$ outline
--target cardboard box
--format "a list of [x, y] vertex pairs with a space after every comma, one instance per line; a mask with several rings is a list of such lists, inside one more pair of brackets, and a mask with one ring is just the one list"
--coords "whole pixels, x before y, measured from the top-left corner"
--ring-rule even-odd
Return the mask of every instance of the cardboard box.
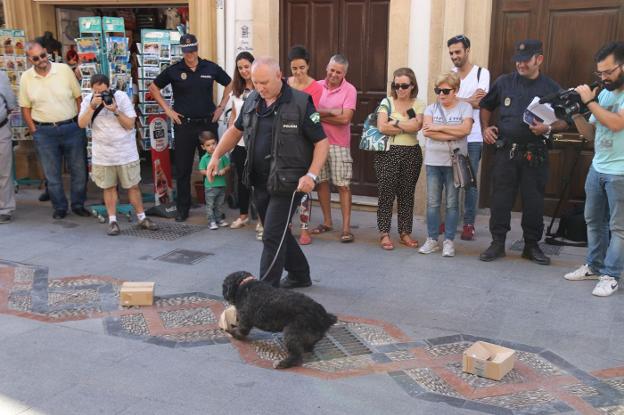
[[155, 282], [124, 282], [121, 287], [120, 294], [120, 302], [122, 306], [138, 306], [151, 305], [153, 304], [154, 290]]
[[463, 353], [463, 371], [494, 380], [500, 380], [514, 367], [515, 357], [515, 350], [481, 341], [477, 341]]

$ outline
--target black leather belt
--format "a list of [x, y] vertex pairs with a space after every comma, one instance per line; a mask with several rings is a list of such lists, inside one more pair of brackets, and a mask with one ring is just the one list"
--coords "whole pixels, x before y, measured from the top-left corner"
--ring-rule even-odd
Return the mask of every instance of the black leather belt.
[[0, 128], [4, 127], [8, 122], [9, 120], [8, 118], [4, 120], [5, 121], [0, 122]]
[[195, 118], [185, 117], [181, 117], [183, 123], [189, 124], [193, 124], [206, 123], [211, 124], [212, 122], [212, 117], [208, 118]]
[[78, 116], [74, 117], [74, 118], [57, 122], [42, 122], [34, 121], [34, 124], [38, 126], [56, 126], [68, 124], [75, 122], [77, 122]]

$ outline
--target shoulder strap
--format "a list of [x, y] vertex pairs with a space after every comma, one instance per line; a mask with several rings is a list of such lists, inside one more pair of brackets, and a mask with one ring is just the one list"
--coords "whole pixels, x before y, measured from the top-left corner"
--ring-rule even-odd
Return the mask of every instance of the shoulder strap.
[[482, 68], [480, 67], [478, 67], [477, 78], [477, 82], [481, 81], [480, 80], [480, 77]]
[[441, 105], [438, 103], [436, 103], [435, 106], [436, 108], [439, 112], [442, 118], [444, 124], [447, 124], [447, 120], [444, 112], [442, 109]]

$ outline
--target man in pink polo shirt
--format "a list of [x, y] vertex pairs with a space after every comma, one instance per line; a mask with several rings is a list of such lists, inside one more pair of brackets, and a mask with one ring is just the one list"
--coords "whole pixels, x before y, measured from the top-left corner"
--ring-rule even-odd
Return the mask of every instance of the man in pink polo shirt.
[[350, 229], [350, 217], [352, 200], [350, 188], [353, 161], [350, 154], [350, 143], [351, 131], [350, 126], [356, 107], [357, 92], [355, 87], [345, 79], [348, 68], [348, 61], [344, 56], [337, 54], [332, 56], [327, 66], [325, 79], [317, 81], [323, 88], [318, 110], [323, 128], [329, 140], [330, 148], [328, 158], [319, 176], [319, 183], [317, 189], [323, 216], [323, 223], [313, 230], [312, 234], [319, 234], [333, 229], [331, 214], [330, 186], [329, 179], [338, 189], [343, 220], [340, 242], [352, 242], [354, 237]]

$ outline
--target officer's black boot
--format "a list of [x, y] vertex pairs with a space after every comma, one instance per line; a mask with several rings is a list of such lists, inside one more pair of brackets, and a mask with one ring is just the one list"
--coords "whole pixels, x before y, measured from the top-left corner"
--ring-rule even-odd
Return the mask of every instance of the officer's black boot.
[[488, 262], [492, 261], [498, 258], [505, 257], [506, 255], [505, 250], [504, 241], [493, 240], [491, 244], [485, 251], [481, 253], [479, 258], [481, 261]]
[[522, 257], [530, 260], [538, 264], [543, 265], [549, 265], [551, 261], [550, 258], [545, 255], [537, 243], [525, 243], [524, 249], [522, 253]]

